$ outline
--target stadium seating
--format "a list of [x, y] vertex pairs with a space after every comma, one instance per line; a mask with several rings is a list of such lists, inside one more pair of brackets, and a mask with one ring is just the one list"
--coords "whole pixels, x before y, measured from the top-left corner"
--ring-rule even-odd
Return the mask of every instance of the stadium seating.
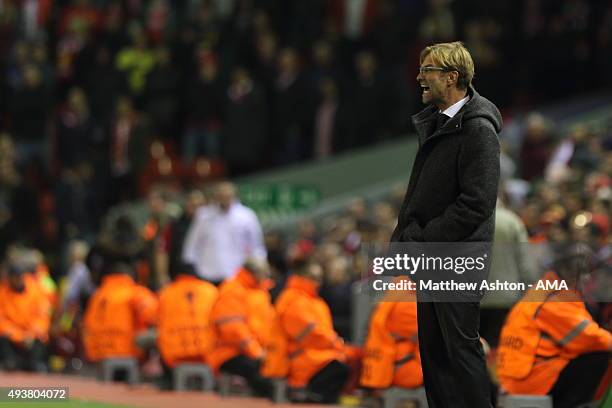
[[204, 364], [187, 363], [183, 364], [180, 364], [175, 367], [173, 371], [173, 389], [177, 391], [184, 391], [189, 390], [188, 383], [191, 378], [199, 378], [201, 381], [203, 391], [212, 391], [215, 383], [213, 375], [209, 367]]
[[237, 395], [248, 396], [252, 395], [251, 390], [243, 377], [236, 375], [229, 374], [225, 373], [220, 373], [217, 382], [219, 395], [222, 397], [227, 397], [231, 395]]
[[286, 403], [288, 398], [287, 397], [288, 386], [285, 379], [273, 379], [273, 394], [272, 398], [273, 402], [279, 404]]
[[383, 404], [384, 408], [396, 408], [398, 404], [404, 401], [412, 401], [416, 402], [418, 408], [428, 408], [426, 393], [423, 387], [416, 389], [409, 389], [393, 387], [386, 390], [383, 395]]
[[126, 381], [131, 385], [137, 385], [140, 381], [138, 362], [134, 358], [112, 358], [103, 360], [100, 362], [101, 380], [104, 382], [112, 382], [116, 378], [115, 375], [120, 372], [126, 372]]
[[505, 395], [500, 398], [500, 406], [503, 408], [553, 408], [552, 400], [550, 396], [521, 395]]
[[416, 402], [418, 408], [428, 408], [427, 401], [427, 396], [423, 387], [412, 390], [405, 388], [392, 387], [392, 388], [387, 389], [383, 395], [383, 404], [384, 408], [396, 408], [401, 401], [412, 401]]

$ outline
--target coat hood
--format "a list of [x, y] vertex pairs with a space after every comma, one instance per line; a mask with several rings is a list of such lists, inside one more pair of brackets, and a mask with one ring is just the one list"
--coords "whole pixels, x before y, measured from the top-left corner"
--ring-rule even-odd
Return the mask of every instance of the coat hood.
[[476, 118], [480, 118], [490, 121], [497, 133], [499, 134], [502, 128], [502, 118], [501, 114], [497, 108], [493, 103], [476, 92], [474, 88], [470, 86], [467, 93], [470, 95], [470, 99], [458, 114], [463, 113], [463, 121], [467, 121]]
[[502, 118], [500, 112], [492, 102], [478, 94], [471, 85], [466, 93], [470, 96], [469, 100], [453, 118], [451, 118], [443, 128], [433, 134], [437, 114], [439, 110], [436, 106], [430, 105], [412, 117], [413, 123], [421, 141], [423, 141], [431, 136], [443, 134], [461, 130], [466, 121], [478, 120], [490, 122], [498, 135], [502, 128]]

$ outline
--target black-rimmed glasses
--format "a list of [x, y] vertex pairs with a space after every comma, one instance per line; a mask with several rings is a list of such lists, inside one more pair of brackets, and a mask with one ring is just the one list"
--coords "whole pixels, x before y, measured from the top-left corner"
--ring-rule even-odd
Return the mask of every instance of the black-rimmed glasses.
[[419, 68], [419, 74], [423, 74], [436, 71], [445, 72], [449, 72], [456, 71], [456, 69], [451, 68], [447, 68], [431, 66], [425, 66]]

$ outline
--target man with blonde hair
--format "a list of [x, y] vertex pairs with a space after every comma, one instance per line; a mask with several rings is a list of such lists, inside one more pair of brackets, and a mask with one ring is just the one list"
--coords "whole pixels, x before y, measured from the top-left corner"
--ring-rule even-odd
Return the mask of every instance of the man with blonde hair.
[[[415, 242], [493, 242], [495, 207], [500, 173], [498, 136], [502, 125], [501, 115], [495, 105], [477, 93], [471, 83], [474, 76], [474, 63], [468, 50], [459, 42], [436, 44], [425, 48], [421, 53], [419, 74], [416, 78], [422, 89], [422, 101], [429, 106], [412, 118], [419, 138], [419, 150], [416, 156], [406, 194], [398, 218], [398, 224], [391, 238], [392, 242], [406, 243]], [[418, 292], [418, 331], [424, 381], [430, 408], [452, 407], [479, 408], [491, 407], [488, 375], [483, 350], [479, 340], [480, 293], [470, 302], [439, 302], [425, 301], [424, 292]]]

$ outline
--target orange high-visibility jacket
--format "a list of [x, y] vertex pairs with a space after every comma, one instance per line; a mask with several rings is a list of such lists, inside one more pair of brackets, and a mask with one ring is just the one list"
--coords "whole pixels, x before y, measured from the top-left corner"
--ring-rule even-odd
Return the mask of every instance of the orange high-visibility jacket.
[[51, 310], [48, 298], [41, 288], [34, 280], [25, 278], [24, 281], [25, 288], [21, 293], [13, 291], [6, 280], [0, 283], [0, 336], [6, 337], [11, 341], [18, 344], [27, 339], [37, 339], [43, 342], [47, 342], [48, 338], [48, 333], [51, 321]]
[[276, 304], [276, 310], [283, 329], [288, 338], [288, 350], [290, 362], [288, 384], [293, 387], [304, 387], [316, 373], [333, 360], [344, 362], [346, 358], [344, 343], [334, 330], [331, 313], [329, 307], [318, 295], [317, 283], [300, 276], [291, 276], [288, 280], [285, 288], [281, 293]]
[[402, 302], [383, 302], [378, 304], [371, 318], [366, 343], [360, 382], [362, 386], [373, 388], [386, 388], [393, 386], [408, 388], [415, 388], [423, 385], [423, 377], [418, 343], [416, 302], [412, 301]]
[[220, 286], [218, 298], [213, 307], [211, 315], [211, 324], [213, 325], [216, 339], [215, 347], [208, 357], [208, 364], [216, 373], [224, 362], [239, 355], [243, 355], [255, 359], [264, 359], [266, 347], [269, 341], [272, 324], [274, 320], [274, 311], [267, 288], [259, 284], [254, 276], [248, 270], [241, 268], [235, 277], [227, 280]]
[[261, 375], [270, 378], [286, 378], [289, 372], [289, 363], [288, 346], [289, 342], [286, 334], [283, 329], [279, 316], [274, 312], [275, 317], [271, 324], [269, 341], [266, 348], [266, 357], [264, 363], [261, 368]]
[[38, 264], [34, 273], [29, 275], [37, 280], [42, 290], [48, 298], [51, 306], [53, 308], [57, 305], [58, 299], [57, 287], [50, 275], [48, 266], [44, 263]]
[[156, 295], [144, 286], [136, 284], [130, 276], [123, 274], [111, 274], [104, 277], [101, 285], [94, 293], [90, 299], [84, 316], [83, 333], [83, 342], [87, 356], [90, 360], [95, 362], [112, 357], [140, 357], [140, 352], [134, 342], [137, 333], [155, 324], [158, 310], [158, 301]]
[[[566, 290], [536, 291], [534, 287], [511, 310], [502, 329], [497, 356], [497, 373], [501, 386], [510, 394], [526, 394], [543, 395], [548, 393], [556, 382], [559, 375], [571, 359], [585, 353], [608, 350], [612, 343], [612, 335], [593, 321], [583, 302], [575, 292]], [[553, 282], [559, 278], [553, 273], [548, 273], [544, 279]]]
[[164, 361], [169, 367], [173, 367], [179, 361], [205, 362], [208, 354], [214, 346], [214, 335], [210, 322], [210, 314], [217, 297], [218, 290], [215, 286], [196, 277], [187, 275], [179, 275], [175, 281], [161, 290], [159, 298], [158, 335], [157, 341], [159, 350]]

